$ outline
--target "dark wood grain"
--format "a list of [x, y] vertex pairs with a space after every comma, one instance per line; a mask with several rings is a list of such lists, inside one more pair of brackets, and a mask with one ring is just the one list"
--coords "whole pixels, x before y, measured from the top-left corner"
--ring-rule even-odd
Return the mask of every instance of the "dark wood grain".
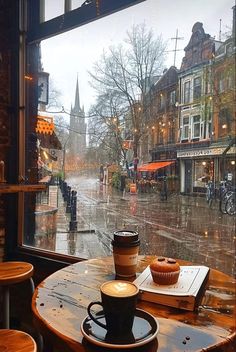
[[[32, 306], [35, 322], [44, 336], [60, 351], [92, 351], [101, 351], [104, 349], [92, 345], [83, 338], [80, 329], [81, 322], [87, 315], [87, 307], [90, 302], [100, 298], [99, 287], [105, 281], [115, 278], [112, 256], [107, 258], [93, 259], [74, 264], [60, 270], [51, 275], [38, 286], [33, 297]], [[145, 310], [153, 315], [158, 319], [160, 326], [159, 337], [147, 345], [131, 350], [141, 352], [156, 352], [203, 351], [215, 345], [221, 346], [219, 351], [234, 351], [235, 337], [235, 280], [221, 272], [211, 269], [207, 288], [201, 304], [197, 311], [191, 312], [142, 301], [138, 302], [138, 307]], [[138, 273], [142, 272], [155, 256], [139, 256]], [[191, 264], [178, 259], [179, 265]]]
[[36, 344], [34, 340], [31, 336], [26, 333], [20, 331], [7, 329], [1, 329], [0, 332], [0, 351], [5, 352], [37, 352], [37, 348]]

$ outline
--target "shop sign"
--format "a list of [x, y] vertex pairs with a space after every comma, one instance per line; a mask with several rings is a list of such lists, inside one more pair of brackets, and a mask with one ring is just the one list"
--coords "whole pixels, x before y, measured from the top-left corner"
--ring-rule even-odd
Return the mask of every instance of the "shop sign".
[[[220, 147], [218, 148], [199, 149], [198, 149], [186, 151], [178, 151], [177, 153], [177, 157], [179, 158], [194, 157], [205, 156], [220, 155], [224, 152], [225, 148], [226, 147]], [[236, 147], [231, 147], [227, 153], [228, 154], [234, 154], [236, 151]]]

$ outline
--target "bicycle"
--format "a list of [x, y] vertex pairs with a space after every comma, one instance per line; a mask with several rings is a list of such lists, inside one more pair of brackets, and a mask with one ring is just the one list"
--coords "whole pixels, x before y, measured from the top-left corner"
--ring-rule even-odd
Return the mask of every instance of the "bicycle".
[[231, 194], [228, 199], [226, 203], [226, 204], [225, 208], [228, 215], [232, 216], [236, 214], [236, 195], [235, 191], [233, 192], [232, 190]]
[[230, 181], [222, 181], [220, 182], [219, 191], [219, 210], [224, 214], [226, 214], [227, 213], [226, 208], [226, 204], [228, 200], [232, 194], [232, 185]]

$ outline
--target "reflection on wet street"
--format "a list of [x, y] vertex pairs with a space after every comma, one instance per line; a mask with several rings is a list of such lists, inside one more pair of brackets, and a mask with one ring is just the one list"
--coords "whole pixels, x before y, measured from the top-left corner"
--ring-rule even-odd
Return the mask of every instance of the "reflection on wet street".
[[169, 196], [166, 201], [161, 201], [158, 194], [125, 194], [111, 187], [102, 184], [95, 178], [85, 178], [80, 177], [66, 180], [71, 187], [77, 191], [77, 208], [78, 234], [67, 234], [64, 250], [60, 246], [60, 234], [57, 235], [58, 251], [61, 252], [87, 258], [106, 255], [111, 253], [111, 239], [114, 231], [118, 229], [130, 229], [139, 231], [141, 241], [140, 254], [152, 254], [180, 258], [213, 267], [231, 275], [235, 275], [235, 218], [220, 213], [216, 204], [209, 210], [204, 197], [197, 197], [174, 195]]

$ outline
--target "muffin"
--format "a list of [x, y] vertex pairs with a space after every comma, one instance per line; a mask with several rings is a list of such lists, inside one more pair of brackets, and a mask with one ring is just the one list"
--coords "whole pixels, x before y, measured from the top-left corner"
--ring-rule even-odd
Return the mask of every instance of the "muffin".
[[154, 282], [161, 285], [168, 285], [175, 284], [178, 280], [180, 272], [180, 267], [178, 263], [177, 263], [175, 259], [162, 257], [159, 257], [153, 261], [150, 265], [150, 269], [152, 277]]

